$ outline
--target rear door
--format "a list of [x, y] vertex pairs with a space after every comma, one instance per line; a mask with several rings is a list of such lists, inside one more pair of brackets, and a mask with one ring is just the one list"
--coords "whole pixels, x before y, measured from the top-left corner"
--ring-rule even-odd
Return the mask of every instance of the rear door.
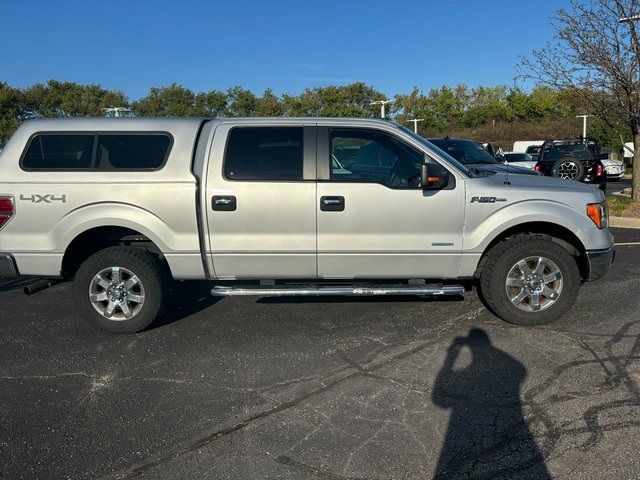
[[[445, 169], [396, 135], [382, 130], [359, 128], [332, 128], [318, 127], [318, 184], [317, 203], [318, 227], [318, 273], [321, 278], [341, 279], [354, 278], [445, 278], [458, 276], [462, 247], [465, 199], [464, 182], [460, 180], [441, 190], [424, 190], [419, 187], [420, 168], [425, 159], [431, 163], [430, 170], [436, 176], [438, 169]], [[347, 148], [353, 153], [353, 162], [341, 162], [339, 156]]]
[[314, 125], [273, 124], [258, 123], [221, 124], [216, 129], [210, 154], [206, 185], [210, 253], [216, 277], [226, 279], [316, 278], [317, 274], [316, 251], [316, 236], [315, 129]]

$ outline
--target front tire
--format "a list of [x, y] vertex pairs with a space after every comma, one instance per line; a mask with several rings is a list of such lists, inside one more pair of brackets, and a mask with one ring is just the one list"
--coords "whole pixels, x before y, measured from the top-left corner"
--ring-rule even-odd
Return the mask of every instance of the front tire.
[[551, 323], [564, 315], [574, 304], [578, 294], [580, 283], [580, 273], [574, 257], [561, 246], [552, 241], [536, 235], [519, 235], [496, 245], [490, 250], [480, 277], [480, 287], [486, 304], [492, 312], [505, 321], [518, 325], [542, 325]]
[[167, 283], [165, 271], [157, 259], [150, 253], [140, 249], [128, 247], [112, 247], [100, 251], [88, 258], [80, 267], [75, 276], [73, 288], [77, 310], [84, 319], [93, 326], [109, 333], [120, 334], [134, 333], [145, 329], [160, 316], [163, 308]]

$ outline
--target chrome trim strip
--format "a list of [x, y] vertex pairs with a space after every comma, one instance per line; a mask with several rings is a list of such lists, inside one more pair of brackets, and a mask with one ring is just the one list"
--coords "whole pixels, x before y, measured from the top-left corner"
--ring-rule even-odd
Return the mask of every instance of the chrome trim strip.
[[280, 286], [268, 287], [241, 287], [215, 286], [211, 291], [211, 296], [367, 296], [398, 295], [402, 296], [415, 295], [441, 296], [446, 295], [461, 295], [465, 293], [465, 287], [458, 285], [454, 285], [438, 287], [420, 286], [359, 286], [337, 287], [309, 287], [305, 286], [295, 287]]

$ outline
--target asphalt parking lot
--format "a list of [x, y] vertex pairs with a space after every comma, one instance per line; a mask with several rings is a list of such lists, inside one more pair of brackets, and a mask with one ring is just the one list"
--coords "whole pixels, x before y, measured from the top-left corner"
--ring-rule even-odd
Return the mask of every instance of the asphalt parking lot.
[[[495, 318], [483, 308], [474, 292], [462, 298], [434, 301], [414, 299], [277, 299], [229, 298], [217, 302], [207, 296], [207, 286], [193, 285], [175, 293], [175, 306], [165, 324], [134, 336], [111, 336], [97, 332], [74, 317], [69, 284], [60, 285], [29, 298], [23, 295], [17, 285], [5, 284], [0, 291], [0, 478], [77, 479], [92, 478], [191, 479], [292, 478], [358, 479], [441, 478], [636, 478], [640, 477], [640, 267], [640, 245], [620, 245], [615, 266], [606, 280], [585, 285], [571, 314], [552, 325], [534, 328], [514, 327]], [[640, 230], [615, 230], [616, 243], [640, 242]]]
[[606, 193], [608, 195], [619, 192], [627, 188], [631, 188], [631, 180], [628, 178], [624, 178], [617, 181], [611, 181], [607, 182]]

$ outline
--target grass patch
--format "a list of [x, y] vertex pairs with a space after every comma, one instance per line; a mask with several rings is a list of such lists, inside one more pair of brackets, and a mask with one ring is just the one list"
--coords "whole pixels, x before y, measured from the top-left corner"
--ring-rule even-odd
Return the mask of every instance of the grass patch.
[[630, 198], [613, 195], [607, 196], [607, 200], [609, 211], [612, 216], [624, 216], [625, 212], [635, 206], [637, 203], [636, 201]]

